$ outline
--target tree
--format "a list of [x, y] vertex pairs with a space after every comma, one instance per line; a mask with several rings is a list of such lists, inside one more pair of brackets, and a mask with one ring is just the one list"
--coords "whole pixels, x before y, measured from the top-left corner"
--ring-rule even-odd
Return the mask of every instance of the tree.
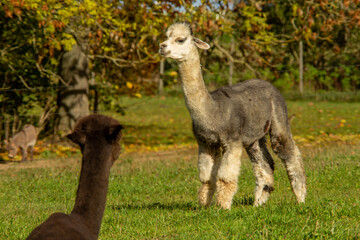
[[[332, 1], [322, 0], [302, 1], [295, 0], [291, 1], [277, 1], [272, 5], [267, 7], [269, 14], [268, 21], [271, 26], [276, 38], [281, 45], [278, 52], [284, 53], [274, 56], [272, 61], [278, 75], [283, 75], [293, 71], [291, 66], [297, 65], [296, 63], [299, 56], [297, 51], [300, 40], [304, 42], [304, 64], [307, 68], [305, 75], [307, 82], [307, 87], [317, 89], [337, 89], [341, 90], [352, 89], [354, 90], [359, 83], [358, 70], [352, 67], [360, 63], [358, 55], [360, 45], [359, 38], [360, 16], [359, 5], [360, 1], [342, 1], [338, 0]], [[345, 73], [348, 65], [351, 69], [352, 74]], [[345, 83], [352, 82], [352, 87]], [[343, 66], [338, 68], [339, 64]]]

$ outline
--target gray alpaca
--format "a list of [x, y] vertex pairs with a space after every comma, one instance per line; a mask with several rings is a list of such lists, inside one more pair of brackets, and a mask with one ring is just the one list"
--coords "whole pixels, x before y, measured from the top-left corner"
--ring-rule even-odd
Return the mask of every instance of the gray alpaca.
[[200, 180], [202, 184], [198, 192], [200, 206], [209, 206], [216, 190], [216, 201], [219, 206], [225, 209], [230, 209], [233, 197], [237, 190], [237, 185], [240, 169], [242, 148], [244, 147], [252, 162], [256, 180], [255, 197], [254, 206], [263, 205], [268, 199], [270, 194], [274, 189], [274, 162], [266, 146], [266, 135], [269, 134], [273, 151], [280, 157], [285, 166], [294, 193], [298, 202], [305, 202], [306, 190], [306, 179], [301, 154], [292, 137], [287, 116], [287, 107], [284, 99], [276, 88], [266, 81], [255, 79], [248, 80], [233, 86], [224, 86], [210, 93], [207, 90], [203, 81], [199, 56], [197, 48], [206, 49], [210, 48], [208, 44], [193, 36], [190, 25], [181, 23], [176, 23], [169, 27], [166, 33], [168, 39], [159, 45], [161, 55], [176, 60], [179, 66], [182, 88], [184, 93], [186, 105], [190, 113], [193, 123], [193, 131], [199, 146], [198, 165]]

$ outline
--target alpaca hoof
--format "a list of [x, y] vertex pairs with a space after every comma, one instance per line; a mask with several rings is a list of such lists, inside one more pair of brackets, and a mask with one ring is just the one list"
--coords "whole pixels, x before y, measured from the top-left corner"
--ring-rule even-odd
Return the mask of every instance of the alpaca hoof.
[[254, 207], [257, 207], [263, 205], [268, 201], [269, 197], [270, 194], [268, 193], [263, 192], [263, 193], [260, 197], [255, 199], [254, 203]]
[[218, 206], [222, 209], [227, 210], [231, 210], [231, 204], [232, 206], [231, 202], [217, 202], [217, 206]]
[[300, 203], [305, 203], [306, 191], [307, 190], [300, 192], [302, 193], [295, 194], [296, 196], [297, 202]]
[[219, 179], [216, 184], [217, 186], [217, 205], [221, 207], [222, 209], [226, 209], [230, 210], [231, 208], [233, 198], [237, 190], [237, 182], [226, 182], [220, 179]]
[[306, 193], [306, 185], [304, 184], [300, 184], [296, 185], [293, 189], [293, 191], [296, 197], [296, 199], [298, 203], [305, 203]]
[[255, 196], [254, 207], [257, 207], [262, 205], [266, 203], [268, 200], [271, 192], [275, 190], [274, 189], [271, 185], [264, 185], [264, 187], [257, 188], [257, 190], [255, 192]]
[[205, 183], [199, 188], [198, 192], [198, 196], [199, 204], [201, 207], [206, 207], [210, 206], [212, 198], [214, 191], [214, 190], [209, 183]]

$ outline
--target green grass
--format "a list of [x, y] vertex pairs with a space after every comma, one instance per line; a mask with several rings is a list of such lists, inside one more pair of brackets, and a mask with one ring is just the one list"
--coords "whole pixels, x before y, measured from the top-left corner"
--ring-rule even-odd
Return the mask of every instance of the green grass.
[[305, 101], [320, 101], [341, 102], [359, 102], [360, 100], [360, 92], [358, 91], [346, 91], [342, 92], [336, 91], [321, 91], [321, 90], [316, 92], [312, 91], [306, 91], [302, 94], [298, 91], [290, 91], [282, 93], [287, 100], [298, 101], [300, 100]]
[[[284, 168], [280, 162], [276, 159], [275, 190], [266, 206], [255, 208], [251, 206], [255, 181], [252, 173], [250, 161], [244, 156], [239, 185], [239, 190], [235, 197], [232, 211], [221, 210], [214, 206], [204, 209], [198, 207], [196, 193], [199, 185], [196, 167], [196, 150], [178, 152], [168, 157], [156, 157], [155, 153], [148, 154], [149, 159], [137, 155], [123, 154], [112, 169], [106, 209], [102, 225], [100, 239], [269, 239], [307, 239], [312, 238], [335, 239], [351, 239], [360, 237], [360, 201], [359, 196], [360, 180], [359, 146], [347, 146], [334, 149], [329, 148], [315, 152], [310, 149], [304, 149], [305, 163], [308, 180], [308, 194], [306, 204], [298, 205], [291, 191]], [[54, 211], [70, 212], [73, 205], [79, 170], [79, 161], [76, 167], [70, 164], [60, 168], [47, 168], [5, 171], [0, 172], [2, 183], [0, 194], [0, 207], [2, 211], [0, 218], [0, 239], [24, 239], [34, 227], [43, 221]]]
[[184, 102], [183, 98], [177, 97], [145, 97], [140, 99], [125, 97], [123, 97], [119, 103], [127, 108], [125, 109], [126, 115], [117, 118], [125, 125], [124, 136], [124, 142], [126, 146], [137, 145], [143, 145], [153, 147], [194, 144], [195, 140], [192, 134], [191, 127], [191, 119]]
[[[124, 116], [109, 113], [125, 124], [124, 139], [125, 151], [114, 165], [111, 173], [107, 204], [101, 230], [100, 239], [286, 239], [360, 239], [360, 142], [338, 142], [325, 145], [308, 145], [304, 143], [299, 144], [303, 154], [307, 177], [308, 195], [305, 204], [298, 205], [291, 191], [285, 169], [276, 157], [275, 189], [266, 205], [255, 209], [252, 205], [255, 180], [249, 159], [244, 155], [238, 189], [231, 211], [221, 210], [214, 205], [205, 209], [197, 207], [197, 189], [199, 185], [197, 167], [196, 144], [191, 132], [191, 120], [181, 97], [146, 97], [141, 99], [121, 98], [121, 103], [128, 107]], [[69, 213], [73, 207], [80, 169], [79, 159], [48, 159], [25, 164], [9, 163], [0, 165], [1, 186], [0, 191], [0, 239], [24, 239], [34, 227], [41, 223], [53, 212], [62, 212]], [[297, 114], [291, 124], [294, 136], [322, 136], [322, 134], [345, 135], [359, 134], [360, 103], [308, 102], [289, 102], [289, 114]], [[167, 150], [145, 152], [146, 148]], [[145, 151], [138, 152], [133, 150], [140, 149]]]
[[[144, 97], [140, 99], [127, 97], [123, 97], [119, 100], [119, 104], [126, 107], [124, 116], [108, 113], [118, 119], [125, 125], [124, 138], [125, 147], [130, 148], [141, 145], [154, 149], [170, 146], [170, 147], [186, 145], [197, 145], [191, 129], [191, 119], [182, 97]], [[349, 135], [360, 134], [359, 122], [360, 116], [360, 102], [347, 103], [345, 102], [323, 102], [301, 101], [303, 102], [288, 101], [288, 109], [289, 115], [295, 114], [295, 117], [291, 123], [292, 132], [294, 136], [306, 137], [309, 141], [313, 140], [308, 136], [330, 135]]]
[[294, 135], [318, 135], [322, 132], [330, 134], [360, 134], [359, 122], [360, 116], [360, 102], [355, 103], [333, 102], [298, 102], [288, 101], [288, 111], [289, 115], [295, 114], [295, 118], [291, 123], [291, 128]]

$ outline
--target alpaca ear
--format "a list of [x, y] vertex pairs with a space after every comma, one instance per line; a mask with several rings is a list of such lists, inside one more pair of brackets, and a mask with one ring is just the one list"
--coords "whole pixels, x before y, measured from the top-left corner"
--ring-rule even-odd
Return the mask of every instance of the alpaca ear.
[[193, 39], [197, 47], [202, 49], [206, 50], [210, 48], [210, 45], [207, 43], [195, 37]]
[[121, 131], [124, 127], [122, 125], [118, 124], [116, 125], [112, 125], [114, 126], [109, 127], [109, 131], [108, 140], [113, 141], [117, 141], [115, 142], [119, 141], [122, 135]]

